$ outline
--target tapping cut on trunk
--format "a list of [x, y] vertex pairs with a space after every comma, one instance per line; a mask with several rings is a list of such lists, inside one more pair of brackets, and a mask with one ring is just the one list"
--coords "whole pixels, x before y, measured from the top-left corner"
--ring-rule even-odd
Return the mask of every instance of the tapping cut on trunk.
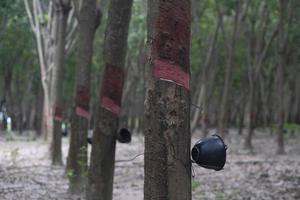
[[88, 119], [89, 117], [89, 109], [90, 93], [89, 88], [85, 86], [78, 86], [76, 92], [75, 102], [76, 106], [76, 114], [81, 117]]
[[108, 110], [117, 115], [119, 115], [121, 108], [122, 96], [124, 81], [124, 72], [122, 68], [110, 64], [106, 64], [105, 70], [104, 73], [103, 84], [100, 97], [100, 106]]

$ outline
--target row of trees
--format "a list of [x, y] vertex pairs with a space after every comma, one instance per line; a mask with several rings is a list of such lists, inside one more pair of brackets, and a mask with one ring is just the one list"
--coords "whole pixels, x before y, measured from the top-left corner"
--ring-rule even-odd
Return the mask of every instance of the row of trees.
[[[100, 23], [101, 15], [100, 5], [96, 0], [82, 1], [42, 1], [36, 0], [30, 1], [24, 0], [27, 13], [36, 41], [40, 64], [41, 78], [44, 93], [42, 130], [51, 141], [51, 157], [53, 165], [62, 164], [61, 139], [60, 129], [63, 117], [63, 88], [65, 57], [73, 44], [77, 39], [75, 89], [71, 120], [71, 135], [69, 153], [67, 160], [67, 172], [70, 176], [70, 188], [72, 192], [82, 192], [87, 183], [87, 199], [112, 199], [112, 188], [114, 169], [114, 160], [116, 140], [115, 136], [118, 129], [118, 119], [121, 102], [124, 77], [124, 69], [127, 46], [127, 35], [131, 13], [132, 1], [116, 0], [110, 1], [105, 35], [103, 60], [105, 65], [95, 115], [96, 121], [94, 131], [92, 152], [88, 179], [86, 184], [87, 162], [87, 138], [89, 114], [91, 64], [93, 53], [93, 42], [95, 33]], [[115, 106], [119, 106], [118, 110], [113, 110]]]
[[[278, 139], [278, 153], [283, 153], [283, 129], [284, 125], [299, 123], [299, 83], [297, 79], [299, 75], [299, 50], [295, 44], [299, 43], [299, 18], [298, 11], [300, 2], [294, 1], [229, 1], [217, 4], [211, 1], [206, 1], [200, 6], [202, 10], [195, 11], [194, 16], [201, 20], [193, 21], [200, 24], [202, 31], [209, 30], [205, 40], [201, 37], [193, 37], [192, 48], [206, 49], [203, 54], [202, 68], [196, 68], [194, 82], [195, 91], [193, 101], [202, 106], [202, 113], [194, 112], [192, 123], [192, 130], [196, 127], [200, 119], [203, 133], [207, 134], [207, 127], [218, 127], [219, 132], [224, 136], [230, 126], [238, 127], [240, 133], [246, 128], [245, 148], [252, 149], [251, 139], [255, 128], [260, 127], [269, 127], [277, 133]], [[201, 65], [201, 60], [197, 60], [197, 64]]]

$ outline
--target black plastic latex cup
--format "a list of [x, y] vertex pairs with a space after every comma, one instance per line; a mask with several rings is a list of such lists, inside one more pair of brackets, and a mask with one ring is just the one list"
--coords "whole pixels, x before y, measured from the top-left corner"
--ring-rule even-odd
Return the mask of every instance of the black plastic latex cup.
[[92, 145], [93, 131], [94, 130], [88, 130], [87, 139], [88, 144]]
[[92, 137], [88, 136], [87, 139], [88, 144], [91, 144], [92, 146]]
[[226, 160], [226, 151], [227, 147], [224, 143], [223, 139], [220, 136], [216, 135], [212, 135], [200, 140], [196, 143], [192, 149], [192, 159], [200, 166], [209, 169], [213, 169], [217, 171], [222, 170], [225, 164]]
[[130, 143], [131, 141], [131, 132], [126, 128], [122, 128], [117, 132], [116, 137], [116, 139], [121, 143]]

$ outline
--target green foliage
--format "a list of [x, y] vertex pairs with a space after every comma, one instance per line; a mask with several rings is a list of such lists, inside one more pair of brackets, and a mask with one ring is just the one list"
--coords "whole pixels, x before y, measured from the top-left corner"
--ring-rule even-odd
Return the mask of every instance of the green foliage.
[[70, 170], [67, 170], [66, 174], [69, 179], [72, 179], [74, 176], [74, 170], [68, 169]]
[[128, 38], [128, 57], [130, 57], [132, 61], [133, 60], [137, 59], [137, 58], [139, 54], [139, 47], [141, 42], [145, 44], [146, 38], [146, 30], [147, 32], [146, 23], [146, 15], [147, 11], [146, 2], [142, 0], [135, 0], [133, 5], [132, 12], [132, 16], [131, 18], [129, 31]]
[[225, 198], [224, 193], [222, 192], [217, 192], [215, 195], [215, 199], [218, 200], [224, 200]]
[[284, 129], [290, 132], [299, 133], [300, 133], [300, 125], [295, 123], [284, 123]]
[[19, 154], [19, 148], [14, 148], [16, 149], [11, 150], [11, 157], [17, 157]]
[[192, 191], [195, 191], [200, 185], [200, 183], [196, 180], [193, 179], [192, 182]]
[[237, 199], [235, 198], [239, 196], [239, 191], [237, 190], [235, 190], [229, 194], [226, 199], [229, 200]]
[[205, 54], [207, 51], [207, 47], [209, 44], [209, 34], [213, 32], [216, 26], [217, 21], [215, 17], [216, 13], [215, 5], [215, 1], [203, 1], [195, 3], [197, 5], [192, 7], [193, 11], [192, 26], [193, 27], [191, 31], [191, 49], [190, 53], [191, 63], [191, 72], [194, 73], [198, 73], [201, 68], [203, 65], [205, 61]]
[[88, 147], [84, 146], [80, 148], [79, 151], [78, 157], [79, 157], [77, 161], [78, 164], [81, 169], [81, 173], [80, 176], [85, 177], [87, 177], [88, 173], [87, 160], [87, 148]]
[[[0, 33], [0, 80], [4, 80], [8, 80], [3, 77], [7, 77], [10, 73], [12, 74], [11, 83], [11, 90], [13, 97], [17, 100], [22, 100], [19, 98], [23, 98], [25, 93], [27, 93], [26, 97], [28, 101], [33, 99], [34, 95], [38, 89], [39, 82], [35, 82], [39, 79], [39, 69], [37, 65], [38, 62], [35, 50], [35, 46], [33, 38], [29, 28], [29, 24], [26, 15], [23, 3], [23, 1], [9, 1], [9, 5], [5, 7], [1, 4], [0, 15], [7, 17], [4, 26], [4, 32]], [[0, 98], [2, 98], [3, 93], [0, 92]], [[0, 86], [5, 83], [1, 81]], [[10, 113], [15, 111], [9, 110]], [[37, 84], [30, 84], [34, 82]], [[3, 1], [4, 3], [8, 1]]]
[[205, 197], [205, 193], [203, 192], [196, 192], [195, 195], [196, 197], [201, 199]]
[[16, 149], [11, 150], [10, 155], [12, 159], [13, 163], [15, 163], [17, 158], [18, 158], [19, 154], [19, 148], [14, 148]]
[[[283, 127], [285, 135], [284, 136], [285, 138], [289, 138], [291, 136], [295, 134], [300, 134], [300, 125], [295, 123], [284, 123]], [[276, 124], [272, 124], [271, 129], [272, 127], [272, 131], [276, 132], [278, 129], [278, 125]]]

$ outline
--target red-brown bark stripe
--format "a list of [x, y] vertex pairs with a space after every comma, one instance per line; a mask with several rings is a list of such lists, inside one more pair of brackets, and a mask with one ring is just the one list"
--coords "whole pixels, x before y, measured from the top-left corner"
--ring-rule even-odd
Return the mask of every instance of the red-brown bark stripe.
[[256, 113], [255, 112], [251, 112], [250, 114], [250, 118], [253, 120], [257, 119], [256, 118]]
[[[187, 77], [189, 83], [189, 56], [190, 24], [191, 18], [188, 9], [186, 9], [188, 5], [188, 1], [178, 0], [166, 0], [164, 1], [159, 1], [159, 15], [156, 24], [157, 33], [154, 37], [154, 43], [152, 46], [152, 54], [154, 58], [174, 66], [179, 66], [182, 72], [186, 73], [185, 77]], [[176, 80], [179, 78], [174, 76], [175, 75], [174, 71], [179, 71], [176, 69], [170, 71], [168, 78], [169, 80], [174, 82], [179, 85], [184, 85]], [[160, 76], [166, 76], [167, 70], [159, 70], [165, 74], [157, 76], [157, 72], [153, 73], [156, 78], [160, 78]], [[189, 89], [189, 85], [184, 87]], [[164, 64], [164, 66], [169, 66], [171, 65]], [[154, 70], [156, 67], [154, 65]]]
[[77, 115], [82, 117], [87, 118], [89, 117], [89, 109], [90, 93], [89, 88], [84, 86], [78, 86], [77, 88], [75, 100], [76, 108], [76, 113]]
[[89, 111], [86, 110], [78, 106], [77, 105], [75, 110], [77, 115], [84, 118], [88, 119], [89, 117]]
[[100, 106], [110, 111], [115, 114], [119, 115], [121, 108], [122, 96], [124, 80], [124, 72], [122, 68], [110, 64], [106, 64], [105, 68], [104, 73], [101, 92], [100, 99]]
[[54, 120], [58, 121], [62, 121], [63, 119], [63, 108], [59, 106], [54, 106]]
[[160, 79], [172, 82], [176, 82], [175, 83], [184, 87], [187, 89], [189, 89], [189, 75], [185, 72], [182, 69], [179, 65], [171, 64], [167, 62], [162, 61], [158, 59], [157, 58], [154, 62], [154, 66], [153, 73], [155, 77]]

